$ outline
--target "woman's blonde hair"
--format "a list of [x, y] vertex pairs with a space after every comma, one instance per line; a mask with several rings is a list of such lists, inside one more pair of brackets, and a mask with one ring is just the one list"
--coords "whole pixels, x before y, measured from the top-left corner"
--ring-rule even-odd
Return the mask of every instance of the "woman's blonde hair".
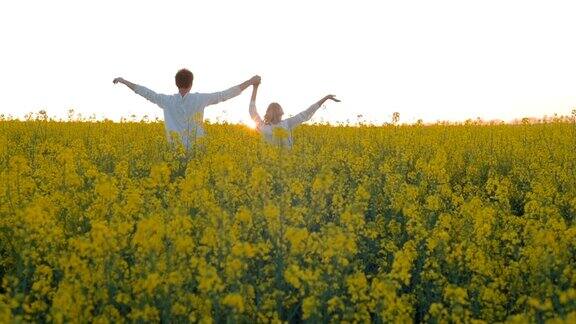
[[266, 113], [264, 117], [264, 123], [267, 125], [272, 125], [277, 124], [281, 121], [283, 113], [283, 111], [281, 107], [278, 103], [274, 102], [268, 106]]

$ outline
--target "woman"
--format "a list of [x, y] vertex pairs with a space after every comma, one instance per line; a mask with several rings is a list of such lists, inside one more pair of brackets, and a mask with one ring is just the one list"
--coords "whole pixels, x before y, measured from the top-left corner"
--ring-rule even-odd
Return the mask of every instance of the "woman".
[[259, 83], [254, 83], [249, 110], [250, 115], [256, 125], [256, 129], [262, 134], [267, 141], [272, 143], [278, 141], [283, 145], [291, 147], [293, 143], [292, 138], [292, 130], [293, 128], [310, 119], [313, 115], [321, 106], [325, 101], [330, 100], [340, 102], [334, 95], [328, 95], [318, 101], [307, 109], [292, 117], [282, 120], [283, 111], [281, 106], [278, 103], [274, 102], [269, 105], [263, 120], [257, 112], [255, 102]]

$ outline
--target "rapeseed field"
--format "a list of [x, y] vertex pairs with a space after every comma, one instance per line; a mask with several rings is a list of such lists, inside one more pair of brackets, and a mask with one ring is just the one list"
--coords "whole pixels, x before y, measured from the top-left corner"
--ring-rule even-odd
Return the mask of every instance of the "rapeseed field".
[[437, 125], [336, 127], [323, 125], [303, 126], [294, 131], [294, 148], [287, 149], [264, 142], [255, 131], [239, 125], [206, 125], [207, 136], [196, 141], [191, 151], [166, 141], [162, 122], [59, 122], [42, 119], [25, 121], [0, 120], [0, 322], [84, 322], [107, 323], [138, 322], [335, 322], [528, 323], [533, 322], [576, 323], [576, 125], [567, 121], [519, 125]]

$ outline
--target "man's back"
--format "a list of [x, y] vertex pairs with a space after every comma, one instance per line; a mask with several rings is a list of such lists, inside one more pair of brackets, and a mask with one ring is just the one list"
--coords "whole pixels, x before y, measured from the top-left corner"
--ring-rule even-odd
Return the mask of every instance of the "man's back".
[[145, 87], [137, 85], [133, 91], [154, 103], [164, 110], [164, 116], [166, 132], [168, 138], [170, 141], [172, 132], [176, 132], [181, 138], [183, 144], [188, 147], [198, 138], [204, 136], [203, 121], [205, 107], [230, 99], [240, 94], [243, 90], [238, 86], [236, 86], [224, 91], [209, 94], [205, 93], [189, 93], [183, 96], [179, 93], [172, 95], [158, 94], [151, 90]]

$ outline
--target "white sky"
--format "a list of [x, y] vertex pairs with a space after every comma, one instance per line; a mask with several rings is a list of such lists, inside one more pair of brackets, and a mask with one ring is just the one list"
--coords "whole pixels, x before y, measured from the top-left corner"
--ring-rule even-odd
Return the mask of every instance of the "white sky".
[[[270, 101], [280, 102], [288, 115], [297, 113], [326, 94], [333, 93], [343, 100], [340, 104], [330, 103], [316, 114], [315, 120], [355, 122], [359, 114], [375, 122], [389, 121], [394, 110], [400, 112], [402, 121], [463, 120], [467, 118], [501, 119], [558, 114], [569, 115], [576, 103], [576, 1], [334, 1], [307, 0], [277, 1], [263, 0], [227, 1], [27, 1], [5, 0], [0, 5], [0, 86], [2, 90], [0, 113], [19, 117], [45, 108], [50, 116], [64, 117], [70, 107], [84, 116], [115, 119], [132, 114], [163, 118], [161, 110], [121, 85], [114, 86], [111, 81], [118, 75], [162, 93], [175, 93], [174, 74], [181, 67], [189, 68], [196, 75], [192, 92], [212, 92], [226, 89], [256, 74], [263, 77], [257, 105], [262, 114]], [[240, 96], [225, 103], [207, 108], [205, 117], [214, 119], [218, 116], [232, 122], [248, 120], [249, 89]]]

